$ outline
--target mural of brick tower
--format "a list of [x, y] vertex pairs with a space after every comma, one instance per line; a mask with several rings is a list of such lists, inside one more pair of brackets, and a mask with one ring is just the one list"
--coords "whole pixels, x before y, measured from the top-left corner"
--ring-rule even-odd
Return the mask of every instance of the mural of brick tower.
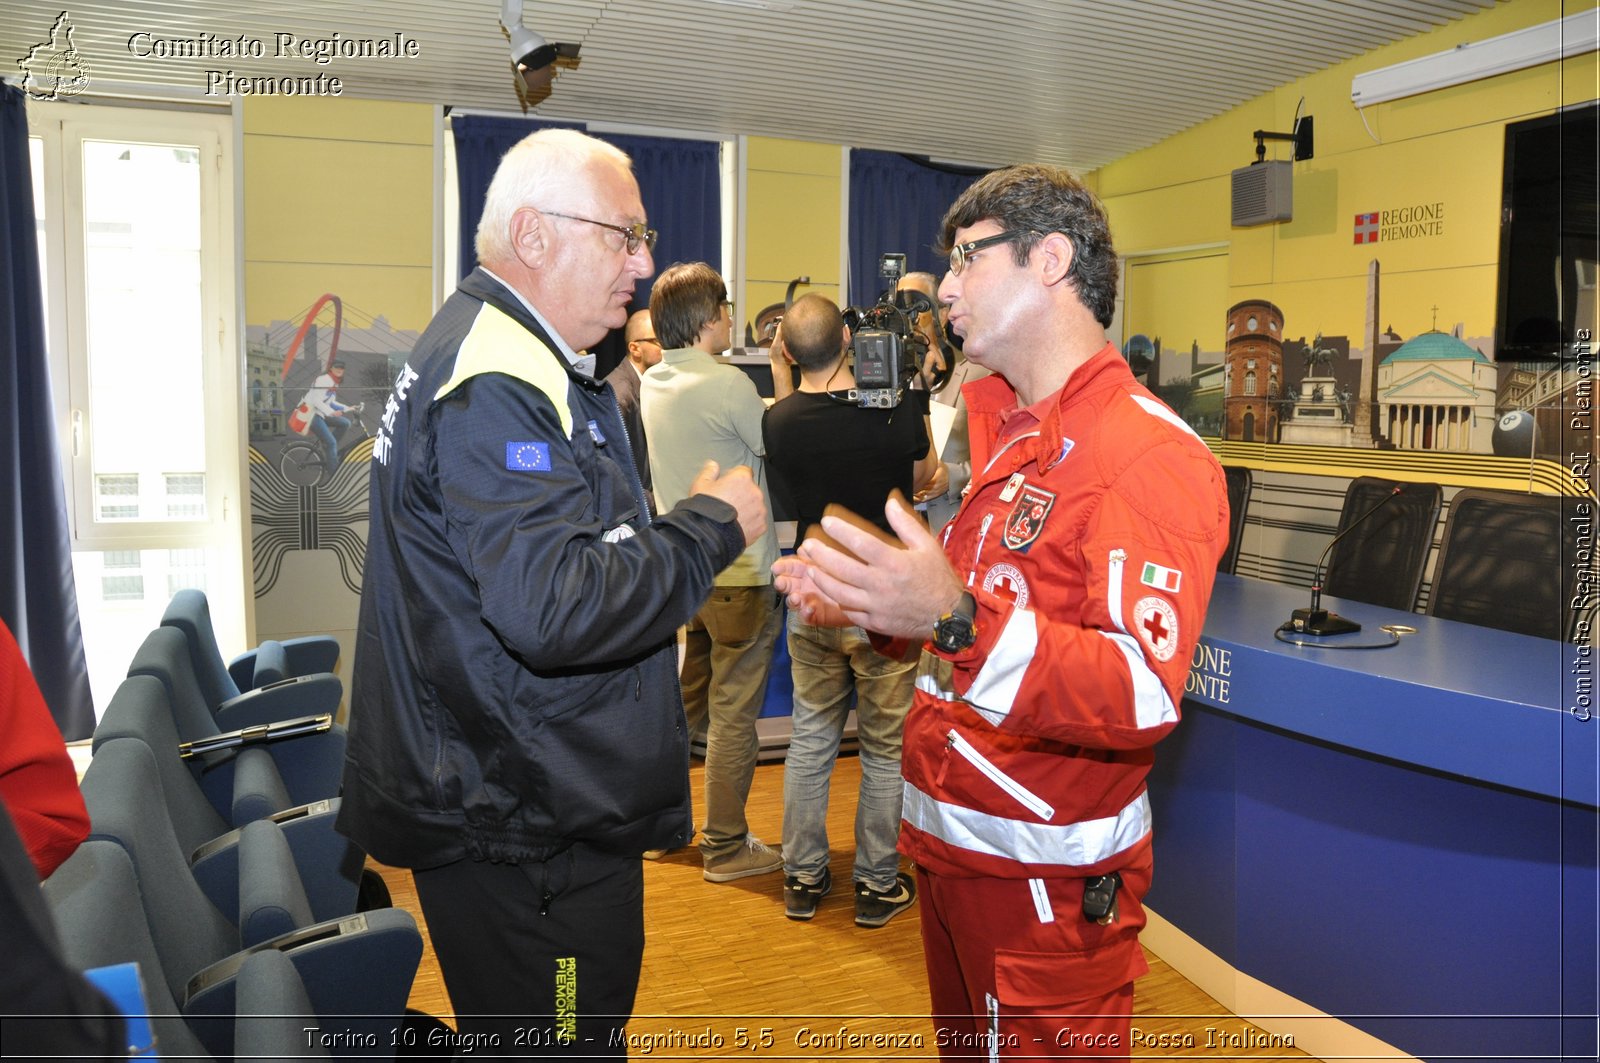
[[1252, 442], [1277, 442], [1279, 435], [1279, 400], [1283, 389], [1282, 311], [1272, 303], [1264, 300], [1245, 300], [1228, 309], [1226, 357], [1224, 438]]

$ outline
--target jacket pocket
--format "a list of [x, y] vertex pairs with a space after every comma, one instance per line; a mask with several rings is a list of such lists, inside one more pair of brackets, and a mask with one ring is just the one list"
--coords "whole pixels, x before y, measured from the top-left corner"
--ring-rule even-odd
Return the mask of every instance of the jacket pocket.
[[986, 757], [968, 740], [952, 728], [947, 735], [949, 747], [1010, 796], [1043, 821], [1052, 820], [1055, 811], [1053, 806], [1011, 777]]

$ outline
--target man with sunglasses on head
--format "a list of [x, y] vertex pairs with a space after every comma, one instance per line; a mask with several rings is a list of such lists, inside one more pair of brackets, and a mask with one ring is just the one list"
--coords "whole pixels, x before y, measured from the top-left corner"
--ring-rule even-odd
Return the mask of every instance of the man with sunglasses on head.
[[1227, 533], [1227, 499], [1220, 467], [1196, 434], [1134, 378], [1105, 331], [1112, 319], [1117, 262], [1103, 208], [1070, 173], [1050, 166], [1018, 166], [986, 175], [959, 197], [943, 219], [941, 242], [951, 260], [938, 292], [966, 357], [994, 374], [966, 387], [973, 473], [968, 493], [940, 541], [909, 511], [891, 503], [886, 512], [903, 550], [835, 517], [822, 522], [842, 550], [813, 539], [774, 568], [792, 607], [813, 622], [855, 623], [887, 639], [923, 643], [921, 673], [904, 734], [901, 851], [917, 864], [921, 922], [938, 1045], [945, 1056], [1125, 1056], [1130, 1050], [1133, 981], [1148, 969], [1138, 943], [1151, 871], [1151, 814], [1146, 785], [1154, 744], [1177, 725], [1183, 686]]
[[476, 1055], [626, 1057], [622, 1035], [634, 1002], [644, 944], [641, 851], [687, 844], [691, 828], [687, 743], [676, 678], [676, 629], [696, 613], [719, 573], [767, 529], [766, 502], [748, 470], [703, 464], [678, 505], [651, 521], [616, 403], [583, 349], [624, 323], [636, 282], [652, 274], [654, 240], [626, 154], [572, 130], [544, 130], [525, 138], [505, 155], [491, 183], [476, 238], [479, 262], [431, 322], [396, 378], [374, 439], [369, 538], [356, 645], [350, 735], [338, 826], [378, 860], [410, 869], [456, 1015], [456, 1037]]

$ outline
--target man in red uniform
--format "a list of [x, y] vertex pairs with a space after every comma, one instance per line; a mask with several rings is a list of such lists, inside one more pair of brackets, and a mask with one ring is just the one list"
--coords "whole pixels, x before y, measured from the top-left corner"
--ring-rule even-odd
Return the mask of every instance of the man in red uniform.
[[1154, 744], [1177, 724], [1183, 684], [1227, 535], [1227, 496], [1220, 467], [1198, 436], [1134, 378], [1105, 331], [1112, 319], [1117, 262], [1103, 208], [1063, 169], [1025, 165], [991, 173], [962, 194], [943, 219], [941, 242], [951, 261], [938, 293], [968, 358], [995, 374], [967, 386], [973, 479], [940, 544], [913, 515], [891, 502], [886, 515], [906, 549], [893, 547], [843, 520], [825, 517], [823, 527], [849, 554], [813, 540], [775, 567], [791, 605], [813, 622], [855, 623], [877, 634], [927, 643], [904, 740], [902, 851], [917, 863], [925, 954], [940, 1051], [948, 1056], [1126, 1055], [1130, 1046], [1133, 981], [1148, 969], [1137, 942], [1150, 875], [1151, 814], [1145, 786]]

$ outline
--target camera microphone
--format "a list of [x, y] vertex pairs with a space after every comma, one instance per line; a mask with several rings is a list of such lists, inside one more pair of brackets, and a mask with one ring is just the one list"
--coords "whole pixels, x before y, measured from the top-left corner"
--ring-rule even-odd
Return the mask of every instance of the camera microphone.
[[1294, 632], [1322, 636], [1358, 632], [1362, 625], [1320, 608], [1324, 568], [1333, 547], [1341, 540], [1362, 525], [1379, 510], [1402, 493], [1404, 484], [1396, 484], [1393, 490], [1330, 540], [1319, 558], [1314, 574], [1310, 607], [1293, 611], [1290, 619], [1284, 626]]

